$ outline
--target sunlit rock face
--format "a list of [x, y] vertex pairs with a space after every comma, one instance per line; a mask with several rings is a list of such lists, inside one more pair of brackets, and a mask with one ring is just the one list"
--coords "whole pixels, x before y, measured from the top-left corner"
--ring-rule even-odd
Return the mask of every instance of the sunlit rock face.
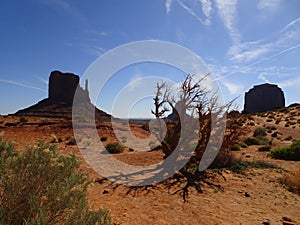
[[251, 89], [247, 92], [245, 93], [245, 97], [244, 112], [251, 113], [256, 113], [268, 111], [272, 110], [276, 108], [280, 108], [285, 106], [285, 100], [283, 91], [276, 85], [267, 83], [260, 85], [256, 85]]

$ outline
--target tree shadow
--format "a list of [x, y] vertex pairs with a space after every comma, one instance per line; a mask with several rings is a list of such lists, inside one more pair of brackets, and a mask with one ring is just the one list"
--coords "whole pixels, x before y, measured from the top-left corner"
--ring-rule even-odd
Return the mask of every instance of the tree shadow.
[[[226, 181], [226, 178], [222, 174], [222, 170], [210, 171], [202, 171], [194, 170], [184, 167], [178, 171], [172, 176], [163, 181], [159, 182], [155, 182], [153, 179], [153, 184], [141, 186], [129, 186], [116, 182], [111, 181], [116, 180], [120, 177], [116, 176], [107, 178], [101, 178], [94, 181], [102, 185], [106, 185], [106, 188], [108, 188], [114, 192], [122, 187], [126, 187], [125, 195], [134, 195], [132, 196], [144, 195], [145, 196], [151, 193], [153, 194], [157, 191], [167, 190], [168, 194], [173, 195], [180, 195], [184, 203], [188, 201], [189, 195], [191, 190], [196, 190], [196, 192], [200, 194], [204, 192], [203, 189], [204, 186], [208, 186], [218, 191], [223, 191], [223, 187], [219, 183], [219, 179], [220, 177]], [[161, 170], [157, 175], [157, 177], [168, 172], [165, 170]], [[143, 172], [145, 173], [149, 172], [150, 174], [153, 170], [148, 170]], [[137, 175], [133, 173], [132, 175]]]

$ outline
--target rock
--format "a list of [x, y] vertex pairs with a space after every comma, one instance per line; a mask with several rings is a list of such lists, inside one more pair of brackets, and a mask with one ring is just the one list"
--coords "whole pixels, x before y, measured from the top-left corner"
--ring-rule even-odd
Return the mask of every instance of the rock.
[[283, 217], [282, 220], [283, 220], [282, 224], [285, 225], [296, 225], [294, 222], [293, 223], [291, 219], [287, 217]]
[[107, 190], [105, 190], [101, 193], [104, 194], [108, 194], [110, 192]]
[[265, 83], [267, 84], [257, 85], [255, 86], [247, 92], [245, 93], [245, 97], [244, 112], [249, 113], [256, 113], [268, 111], [285, 106], [285, 100], [283, 91], [277, 86], [277, 85]]
[[90, 111], [93, 110], [95, 111], [95, 116], [97, 119], [106, 120], [111, 118], [111, 116], [95, 107], [91, 102], [89, 95], [88, 86], [88, 80], [86, 80], [85, 89], [81, 88], [79, 84], [80, 79], [79, 76], [71, 73], [63, 73], [57, 70], [51, 72], [49, 79], [48, 94], [48, 98], [42, 100], [36, 104], [24, 109], [18, 111], [15, 115], [26, 116], [58, 117], [72, 118], [73, 100], [76, 93], [76, 107], [78, 112], [83, 112], [76, 114], [85, 115], [84, 110]]
[[282, 224], [285, 225], [297, 225], [295, 223], [288, 221], [283, 221]]
[[75, 94], [76, 89], [79, 83], [79, 76], [69, 73], [63, 73], [59, 71], [52, 71], [49, 78], [49, 89], [48, 94], [49, 100], [50, 100], [54, 103], [60, 102], [64, 102], [68, 104], [72, 104], [73, 98]]
[[247, 192], [245, 192], [244, 196], [246, 197], [250, 197], [250, 194]]
[[267, 219], [265, 220], [264, 220], [262, 224], [266, 225], [270, 225], [270, 221], [271, 220]]

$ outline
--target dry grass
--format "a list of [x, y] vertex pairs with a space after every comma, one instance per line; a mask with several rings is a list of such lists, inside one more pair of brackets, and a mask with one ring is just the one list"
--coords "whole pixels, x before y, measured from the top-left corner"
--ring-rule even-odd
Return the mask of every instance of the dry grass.
[[300, 168], [297, 168], [299, 169], [290, 172], [285, 176], [283, 181], [285, 185], [289, 188], [290, 191], [300, 194]]

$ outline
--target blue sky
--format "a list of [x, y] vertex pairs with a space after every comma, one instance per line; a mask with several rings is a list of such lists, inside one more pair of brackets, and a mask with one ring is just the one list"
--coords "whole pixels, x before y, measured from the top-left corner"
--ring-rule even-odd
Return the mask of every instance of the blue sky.
[[[244, 102], [244, 92], [248, 90], [254, 85], [267, 82], [277, 84], [285, 91], [286, 105], [300, 101], [299, 93], [300, 79], [300, 0], [180, 0], [106, 0], [98, 1], [32, 0], [20, 1], [1, 1], [0, 14], [0, 25], [1, 29], [0, 44], [0, 87], [1, 103], [0, 114], [4, 115], [29, 106], [47, 97], [48, 79], [50, 72], [54, 70], [60, 70], [64, 72], [72, 72], [81, 76], [96, 59], [108, 51], [123, 44], [144, 40], [159, 40], [173, 42], [191, 50], [201, 57], [218, 81], [226, 102], [238, 96], [236, 103], [242, 110]], [[110, 113], [112, 112], [111, 104], [114, 100], [117, 93], [123, 86], [136, 79], [147, 76], [163, 76], [176, 82], [184, 78], [184, 73], [165, 65], [142, 63], [123, 69], [114, 76], [103, 91], [103, 97], [96, 102], [98, 107]], [[150, 116], [151, 98], [136, 104], [129, 117], [146, 117]], [[124, 117], [122, 110], [114, 112], [117, 116]]]

